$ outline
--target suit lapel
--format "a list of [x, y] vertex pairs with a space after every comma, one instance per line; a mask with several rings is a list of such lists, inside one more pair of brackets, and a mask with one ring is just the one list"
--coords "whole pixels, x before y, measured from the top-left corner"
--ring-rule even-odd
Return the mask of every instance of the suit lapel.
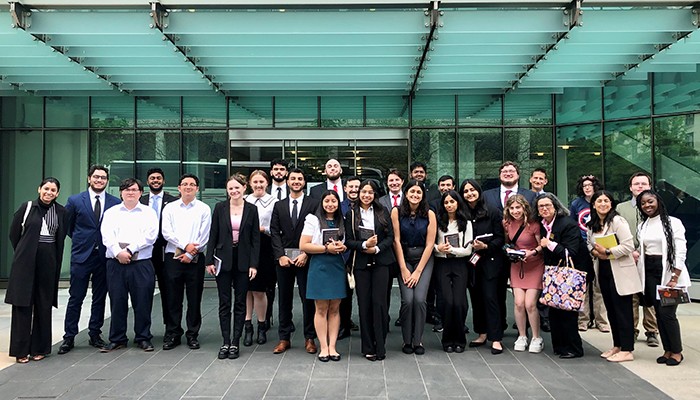
[[224, 205], [223, 215], [224, 219], [223, 224], [227, 227], [227, 231], [232, 234], [231, 218], [230, 209], [230, 203], [226, 202]]
[[[95, 226], [95, 227], [99, 227], [99, 222], [101, 221], [96, 220], [94, 216], [94, 212], [91, 201], [89, 191], [85, 191], [83, 197], [83, 201], [85, 209], [87, 210], [92, 217], [89, 219], [94, 222]], [[107, 205], [103, 205], [103, 209], [105, 206]]]

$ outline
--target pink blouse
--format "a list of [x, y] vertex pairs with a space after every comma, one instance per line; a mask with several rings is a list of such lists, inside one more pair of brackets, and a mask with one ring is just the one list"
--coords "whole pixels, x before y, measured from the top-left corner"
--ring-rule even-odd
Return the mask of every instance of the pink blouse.
[[241, 223], [242, 219], [242, 215], [231, 215], [231, 221], [232, 231], [233, 243], [237, 243], [239, 240], [239, 236]]

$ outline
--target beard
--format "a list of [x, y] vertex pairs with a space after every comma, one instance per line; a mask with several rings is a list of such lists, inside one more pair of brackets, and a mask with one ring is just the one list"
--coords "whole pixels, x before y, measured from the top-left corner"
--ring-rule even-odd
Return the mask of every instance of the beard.
[[148, 186], [151, 192], [155, 193], [159, 193], [163, 188], [163, 185], [157, 186], [159, 187], [155, 187], [151, 184], [148, 184]]
[[338, 174], [333, 176], [331, 175], [327, 175], [327, 179], [330, 181], [335, 181], [340, 178], [341, 174]]
[[275, 182], [280, 183], [284, 182], [286, 180], [286, 176], [279, 177], [272, 175], [272, 178]]

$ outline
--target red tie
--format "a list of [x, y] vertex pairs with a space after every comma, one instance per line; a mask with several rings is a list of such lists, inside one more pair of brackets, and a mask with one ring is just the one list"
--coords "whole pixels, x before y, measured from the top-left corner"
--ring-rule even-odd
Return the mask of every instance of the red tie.
[[505, 208], [505, 203], [506, 203], [509, 197], [512, 192], [512, 190], [506, 190], [505, 195], [504, 202], [504, 206]]
[[398, 202], [397, 201], [400, 196], [398, 195], [394, 195], [392, 196], [394, 200], [393, 205], [394, 206], [398, 206]]
[[338, 193], [337, 184], [334, 184], [333, 190], [337, 193]]

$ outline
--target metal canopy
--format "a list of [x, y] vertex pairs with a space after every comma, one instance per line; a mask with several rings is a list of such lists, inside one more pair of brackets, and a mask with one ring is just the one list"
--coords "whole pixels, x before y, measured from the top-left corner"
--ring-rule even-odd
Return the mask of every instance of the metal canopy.
[[582, 2], [539, 2], [507, 1], [495, 3], [490, 7], [472, 2], [427, 3], [382, 1], [374, 9], [355, 1], [352, 8], [333, 8], [333, 2], [323, 2], [323, 8], [298, 7], [291, 9], [273, 8], [272, 2], [253, 2], [248, 9], [239, 3], [227, 8], [223, 2], [175, 2], [170, 9], [167, 4], [124, 2], [118, 3], [64, 2], [54, 1], [14, 3], [0, 12], [0, 95], [121, 95], [227, 96], [256, 95], [400, 95], [443, 94], [560, 93], [566, 88], [602, 87], [612, 81], [646, 79], [648, 72], [695, 72], [700, 61], [700, 34], [694, 33], [700, 20], [697, 11], [682, 1], [656, 1], [656, 7], [629, 7], [623, 2]]

